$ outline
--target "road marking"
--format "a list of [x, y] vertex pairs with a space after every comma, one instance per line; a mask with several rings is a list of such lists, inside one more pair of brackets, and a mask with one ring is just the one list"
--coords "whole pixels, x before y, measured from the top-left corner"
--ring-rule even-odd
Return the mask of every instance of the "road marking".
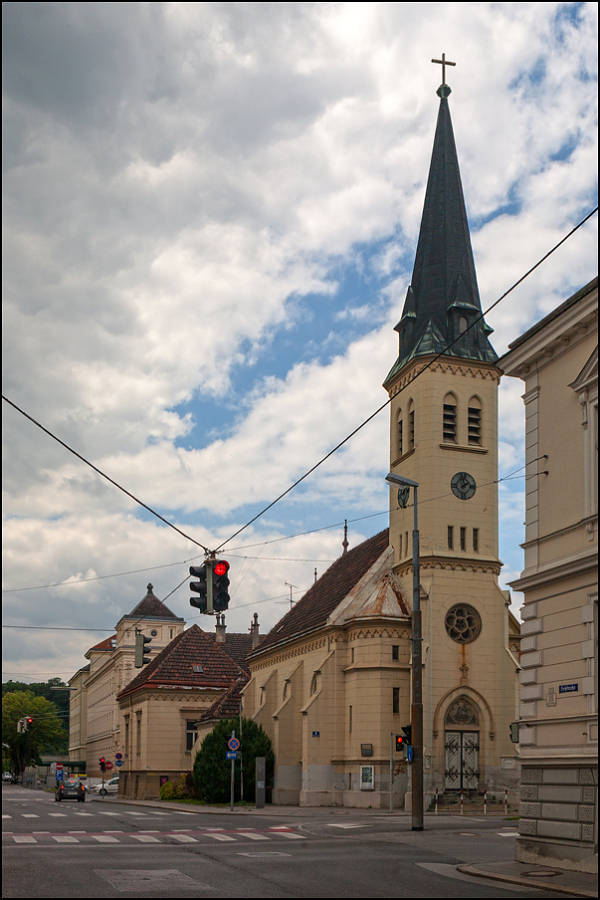
[[124, 813], [132, 816], [139, 817], [147, 817], [150, 815], [147, 813], [141, 813], [130, 811], [125, 810]]
[[91, 837], [95, 840], [101, 843], [118, 843], [118, 839], [112, 836], [108, 835], [92, 835]]
[[124, 833], [123, 830], [106, 830], [105, 829], [104, 834], [122, 834]]
[[12, 836], [15, 843], [29, 844], [33, 843], [37, 843], [36, 839], [31, 836]]
[[67, 815], [66, 814], [56, 813], [50, 813], [49, 816], [52, 817], [67, 817]]
[[139, 834], [158, 834], [160, 833], [159, 830], [140, 830]]
[[76, 812], [75, 815], [82, 817], [93, 817], [93, 814], [89, 813], [80, 812]]
[[140, 834], [138, 835], [130, 835], [132, 838], [141, 842], [152, 843], [161, 843], [158, 839], [150, 835], [146, 834]]
[[101, 811], [99, 811], [99, 814], [107, 816], [118, 816], [119, 814], [120, 813]]
[[371, 823], [350, 824], [346, 824], [330, 823], [328, 827], [335, 827], [344, 829], [348, 829], [360, 827], [366, 827]]
[[500, 835], [498, 836], [509, 837], [516, 837], [518, 836], [518, 832], [514, 831], [516, 832], [504, 832], [496, 833]]
[[27, 818], [39, 818], [40, 816], [36, 814], [22, 814], [22, 817]]
[[48, 831], [32, 831], [32, 834], [35, 835], [46, 835], [52, 833]]
[[169, 836], [178, 841], [182, 843], [189, 843], [193, 842], [198, 843], [197, 839], [185, 834], [170, 834]]
[[305, 837], [296, 833], [284, 832], [280, 831], [282, 832], [278, 832], [279, 835], [288, 839], [302, 839], [302, 840], [306, 839]]
[[244, 832], [240, 832], [242, 835], [256, 841], [264, 841], [271, 839], [267, 836], [262, 834], [245, 831]]
[[226, 841], [230, 842], [236, 839], [227, 835], [216, 833], [207, 832], [206, 835], [207, 836], [219, 841], [225, 842]]
[[3, 814], [2, 817], [2, 819], [11, 819], [12, 817], [13, 816]]
[[[87, 832], [83, 830], [69, 830], [68, 834], [87, 834]], [[51, 833], [49, 832], [44, 832], [47, 833]]]
[[271, 831], [283, 830], [287, 830], [293, 827], [294, 826], [288, 825], [281, 825], [279, 826], [270, 826], [269, 829]]
[[238, 852], [237, 855], [241, 855], [245, 857], [255, 858], [276, 857], [289, 857], [292, 855], [284, 852], [268, 851], [270, 852]]
[[191, 829], [173, 829], [174, 832], [191, 832]]
[[68, 835], [56, 835], [52, 838], [58, 843], [79, 843], [79, 839]]

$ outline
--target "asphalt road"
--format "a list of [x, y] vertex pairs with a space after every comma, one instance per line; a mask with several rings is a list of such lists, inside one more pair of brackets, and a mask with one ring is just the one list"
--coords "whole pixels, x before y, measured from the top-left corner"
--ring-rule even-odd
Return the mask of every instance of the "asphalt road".
[[[352, 897], [461, 898], [530, 897], [541, 892], [515, 885], [507, 886], [457, 873], [456, 864], [513, 859], [515, 827], [499, 817], [427, 817], [423, 833], [412, 832], [410, 818], [352, 811], [342, 817], [322, 809], [305, 811], [287, 819], [266, 814], [237, 817], [109, 803], [89, 796], [84, 804], [73, 801], [54, 802], [53, 795], [13, 786], [3, 786], [3, 897], [233, 897]], [[542, 892], [545, 897], [560, 897], [560, 893]]]

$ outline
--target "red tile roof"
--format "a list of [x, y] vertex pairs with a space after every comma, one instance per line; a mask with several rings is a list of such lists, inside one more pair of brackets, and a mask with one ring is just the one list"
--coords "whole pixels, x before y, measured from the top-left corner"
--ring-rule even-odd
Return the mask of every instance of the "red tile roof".
[[116, 649], [116, 644], [117, 634], [103, 640], [96, 645], [90, 648], [87, 652], [96, 651], [110, 651]]
[[[218, 688], [227, 689], [240, 678], [246, 679], [245, 673], [210, 635], [206, 634], [199, 626], [195, 624], [178, 635], [138, 673], [119, 695], [117, 699], [143, 687], [157, 687], [161, 685], [172, 687], [178, 686], [192, 688]], [[202, 671], [194, 671], [194, 667], [201, 667]]]
[[389, 546], [389, 529], [386, 529], [340, 557], [307, 592], [304, 596], [274, 627], [263, 639], [250, 659], [275, 646], [308, 633], [325, 624], [329, 616]]
[[[219, 647], [225, 651], [243, 670], [249, 674], [249, 668], [246, 660], [252, 650], [252, 635], [248, 634], [226, 633], [226, 639], [224, 643], [218, 643]], [[216, 634], [208, 632], [208, 636], [216, 641]]]
[[200, 723], [204, 723], [219, 720], [232, 718], [240, 714], [241, 692], [247, 682], [246, 678], [232, 685], [225, 694], [217, 699], [207, 711], [203, 714], [199, 720]]

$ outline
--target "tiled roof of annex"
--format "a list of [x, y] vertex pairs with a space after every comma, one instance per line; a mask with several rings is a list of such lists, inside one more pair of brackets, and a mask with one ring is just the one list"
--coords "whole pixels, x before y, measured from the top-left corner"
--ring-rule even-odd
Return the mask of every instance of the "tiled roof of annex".
[[117, 635], [115, 634], [103, 640], [89, 649], [88, 652], [95, 651], [111, 651], [116, 649]]
[[232, 718], [240, 714], [241, 692], [248, 679], [244, 679], [237, 682], [230, 687], [227, 692], [216, 700], [206, 712], [204, 712], [199, 721], [201, 723]]
[[143, 687], [155, 687], [218, 688], [227, 689], [240, 678], [246, 680], [247, 676], [242, 668], [236, 664], [228, 653], [196, 624], [176, 636], [151, 662], [147, 664], [119, 694], [117, 699]]
[[247, 658], [252, 651], [252, 634], [230, 633], [226, 633], [224, 643], [216, 641], [216, 634], [209, 632], [207, 636], [218, 643], [219, 647], [227, 653], [245, 672], [249, 674], [249, 668], [247, 662]]
[[308, 633], [324, 625], [331, 614], [352, 589], [386, 550], [389, 545], [389, 529], [385, 529], [341, 556], [329, 568], [307, 592], [304, 596], [274, 627], [262, 640], [260, 644], [251, 656], [250, 660], [275, 646]]

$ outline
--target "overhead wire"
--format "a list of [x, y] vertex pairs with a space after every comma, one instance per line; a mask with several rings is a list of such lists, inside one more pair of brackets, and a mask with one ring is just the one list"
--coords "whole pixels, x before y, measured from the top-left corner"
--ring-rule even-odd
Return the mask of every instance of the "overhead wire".
[[215, 552], [219, 552], [223, 547], [252, 524], [300, 484], [335, 453], [391, 403], [392, 399], [402, 392], [454, 346], [469, 331], [504, 299], [567, 240], [593, 215], [599, 210], [597, 206], [589, 213], [575, 226], [506, 291], [484, 311], [474, 319], [472, 323], [459, 335], [449, 343], [420, 369], [415, 374], [413, 378], [392, 397], [390, 397], [374, 412], [335, 446], [303, 475], [251, 519], [217, 547]]

